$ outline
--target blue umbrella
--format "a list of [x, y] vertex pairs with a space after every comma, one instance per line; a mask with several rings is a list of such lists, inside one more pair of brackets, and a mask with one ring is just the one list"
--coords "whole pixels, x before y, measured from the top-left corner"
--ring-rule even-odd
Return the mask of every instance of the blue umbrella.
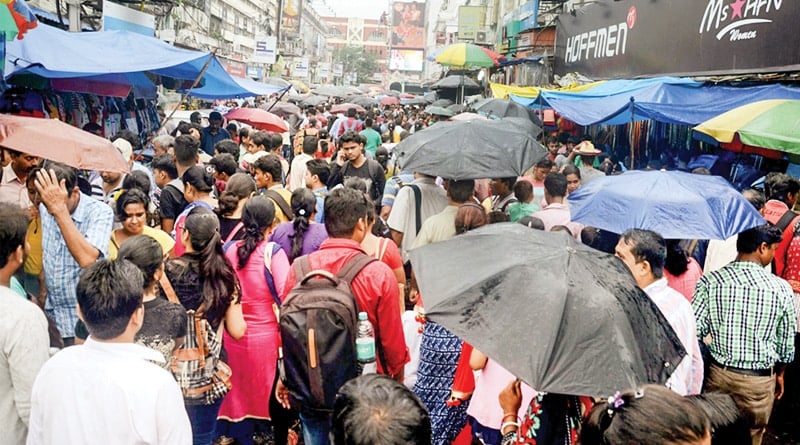
[[618, 233], [634, 228], [654, 230], [667, 239], [726, 239], [740, 232], [767, 223], [750, 203], [722, 177], [671, 171], [631, 171], [620, 175], [597, 178], [572, 193], [569, 198], [573, 221]]

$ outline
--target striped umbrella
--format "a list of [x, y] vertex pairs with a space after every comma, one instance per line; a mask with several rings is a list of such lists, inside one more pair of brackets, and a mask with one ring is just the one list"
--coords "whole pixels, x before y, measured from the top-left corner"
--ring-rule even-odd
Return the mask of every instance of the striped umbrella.
[[693, 136], [697, 139], [713, 143], [727, 149], [735, 151], [755, 153], [771, 157], [780, 157], [779, 153], [772, 150], [800, 155], [800, 100], [767, 100], [753, 103], [736, 108], [702, 123], [694, 128]]
[[438, 63], [445, 66], [462, 67], [495, 67], [504, 56], [482, 47], [468, 43], [456, 43], [444, 48], [436, 55], [435, 60]]

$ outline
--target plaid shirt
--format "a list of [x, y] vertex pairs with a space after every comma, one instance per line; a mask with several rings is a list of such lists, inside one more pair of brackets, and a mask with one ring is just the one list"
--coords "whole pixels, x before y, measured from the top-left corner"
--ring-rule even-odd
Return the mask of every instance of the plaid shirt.
[[[55, 218], [48, 212], [44, 205], [40, 205], [40, 213], [42, 220], [42, 240], [44, 267], [47, 290], [45, 310], [52, 319], [63, 337], [74, 337], [74, 329], [78, 319], [76, 309], [76, 287], [79, 275], [82, 269], [70, 252]], [[107, 256], [114, 215], [112, 210], [109, 206], [82, 193], [79, 202], [71, 217], [75, 225], [88, 242], [100, 251], [100, 258]]]
[[796, 329], [796, 316], [793, 292], [788, 283], [766, 271], [759, 265], [752, 262], [735, 261], [722, 268], [701, 277], [695, 290], [692, 304], [697, 322], [698, 338], [703, 338], [710, 333], [713, 339], [709, 349], [714, 360], [722, 365], [746, 369], [764, 369], [772, 367], [776, 362], [789, 363], [794, 359], [794, 337]]

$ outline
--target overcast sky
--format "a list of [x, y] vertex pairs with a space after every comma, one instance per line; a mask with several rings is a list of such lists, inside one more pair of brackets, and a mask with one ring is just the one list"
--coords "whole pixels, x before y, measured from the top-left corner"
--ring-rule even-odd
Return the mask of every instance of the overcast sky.
[[389, 0], [311, 0], [317, 12], [323, 16], [334, 15], [340, 17], [359, 17], [379, 20], [380, 15], [389, 8]]

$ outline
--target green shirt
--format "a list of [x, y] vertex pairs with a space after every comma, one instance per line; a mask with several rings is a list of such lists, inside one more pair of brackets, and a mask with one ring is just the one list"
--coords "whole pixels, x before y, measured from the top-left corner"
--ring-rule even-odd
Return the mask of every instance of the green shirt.
[[771, 368], [776, 362], [789, 363], [794, 360], [794, 342], [797, 322], [792, 289], [787, 282], [766, 271], [759, 265], [753, 262], [735, 261], [718, 270], [703, 275], [698, 282], [693, 297], [692, 305], [697, 323], [697, 337], [702, 338], [710, 334], [713, 340], [709, 347], [712, 358], [721, 365], [753, 370]]
[[371, 128], [367, 128], [359, 133], [361, 135], [365, 137], [367, 141], [365, 145], [365, 150], [369, 152], [374, 156], [376, 152], [377, 147], [380, 146], [382, 142], [381, 135], [376, 131]]
[[514, 202], [508, 206], [508, 211], [510, 218], [510, 222], [517, 222], [524, 217], [527, 216], [542, 209], [539, 206], [533, 202], [528, 203], [520, 202]]

